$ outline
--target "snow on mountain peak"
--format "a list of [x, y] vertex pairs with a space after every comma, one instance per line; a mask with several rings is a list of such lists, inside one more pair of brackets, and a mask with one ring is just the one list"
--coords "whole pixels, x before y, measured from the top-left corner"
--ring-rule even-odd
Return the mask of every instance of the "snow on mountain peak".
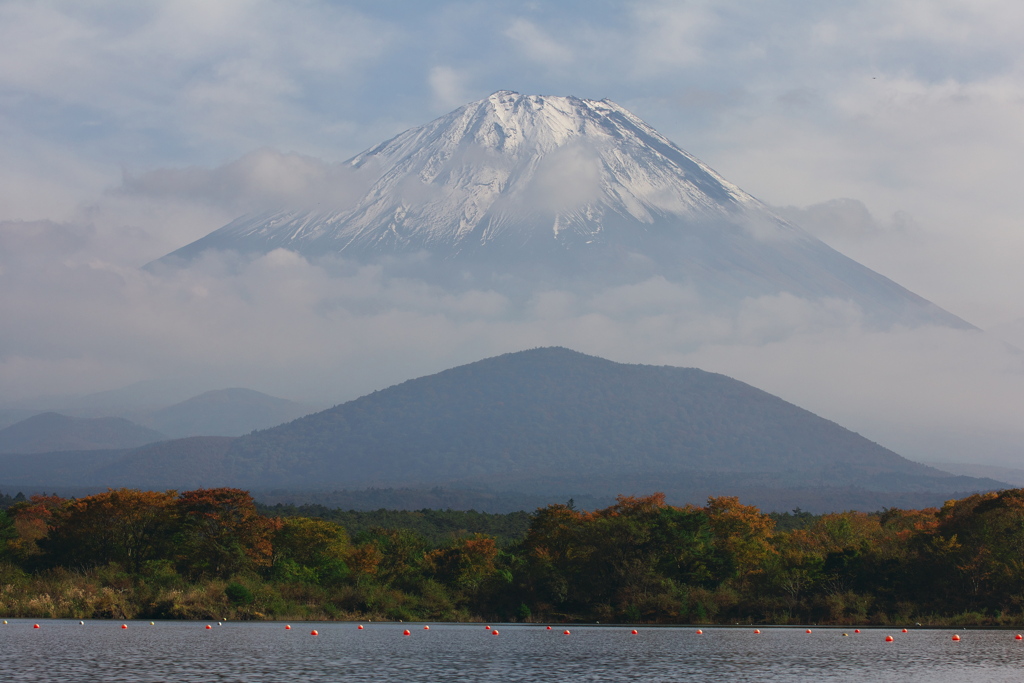
[[372, 187], [355, 206], [329, 212], [292, 210], [240, 220], [228, 227], [236, 236], [265, 236], [280, 246], [315, 243], [317, 251], [451, 249], [475, 248], [496, 241], [553, 241], [562, 245], [604, 243], [612, 226], [649, 225], [670, 216], [690, 220], [709, 215], [732, 214], [758, 202], [620, 106], [608, 100], [596, 101], [567, 96], [528, 96], [509, 91], [501, 91], [464, 106], [421, 127], [413, 128], [355, 157], [346, 163], [375, 177]]
[[294, 207], [243, 217], [160, 260], [169, 263], [187, 261], [210, 248], [263, 254], [282, 247], [312, 257], [332, 254], [359, 260], [427, 253], [434, 263], [459, 259], [460, 267], [503, 278], [517, 268], [532, 280], [543, 270], [564, 282], [583, 274], [608, 280], [658, 276], [693, 286], [716, 301], [740, 301], [745, 297], [791, 293], [809, 298], [830, 297], [858, 302], [870, 316], [887, 322], [919, 320], [965, 327], [964, 322], [835, 251], [785, 220], [613, 101], [499, 91], [418, 127], [409, 129], [345, 162], [370, 188], [355, 201], [336, 207]]

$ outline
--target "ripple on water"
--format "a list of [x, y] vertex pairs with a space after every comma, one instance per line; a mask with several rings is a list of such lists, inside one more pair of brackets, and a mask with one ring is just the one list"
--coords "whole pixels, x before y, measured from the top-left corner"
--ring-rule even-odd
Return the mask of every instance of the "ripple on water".
[[418, 627], [410, 638], [400, 635], [407, 624], [373, 624], [360, 631], [348, 623], [294, 624], [288, 632], [278, 623], [226, 623], [208, 630], [199, 622], [128, 622], [129, 629], [120, 629], [120, 622], [42, 621], [36, 630], [30, 620], [12, 620], [0, 629], [0, 669], [13, 680], [139, 682], [248, 681], [406, 681], [665, 681], [712, 680], [747, 681], [878, 681], [957, 683], [967, 680], [1017, 681], [1024, 661], [1024, 644], [1008, 631], [959, 631], [962, 641], [951, 642], [951, 630], [868, 630], [842, 638], [843, 629], [765, 628], [756, 636], [751, 628], [704, 628], [701, 636], [692, 628], [640, 627], [636, 637], [627, 626], [573, 626], [571, 636], [536, 625], [495, 624], [501, 635], [494, 636], [479, 625], [432, 624], [430, 631]]

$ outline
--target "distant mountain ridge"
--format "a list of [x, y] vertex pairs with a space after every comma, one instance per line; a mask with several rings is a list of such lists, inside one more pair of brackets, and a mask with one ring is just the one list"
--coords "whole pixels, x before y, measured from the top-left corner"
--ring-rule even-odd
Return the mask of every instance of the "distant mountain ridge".
[[167, 439], [165, 434], [140, 426], [122, 418], [75, 418], [53, 412], [48, 412], [33, 416], [0, 430], [0, 453], [42, 453], [46, 452], [129, 448]]
[[313, 412], [314, 407], [243, 388], [230, 388], [221, 390], [209, 391], [176, 404], [156, 411], [147, 417], [146, 423], [172, 437], [201, 436], [239, 436], [258, 429], [264, 429], [284, 423]]
[[[106, 391], [92, 396], [75, 397], [65, 410], [6, 410], [5, 414], [13, 416], [4, 427], [16, 428], [11, 433], [35, 434], [25, 444], [34, 439], [46, 444], [43, 449], [22, 452], [37, 452], [67, 450], [90, 450], [136, 446], [154, 441], [195, 436], [238, 436], [284, 423], [317, 410], [314, 406], [268, 395], [251, 389], [235, 388], [208, 391], [168, 405], [152, 404], [157, 398], [146, 396], [145, 386], [132, 385], [121, 390]], [[92, 425], [93, 430], [116, 428], [127, 435], [133, 430], [141, 436], [124, 440], [98, 438], [87, 435], [85, 425]], [[59, 434], [72, 428], [82, 432], [82, 437], [55, 441], [47, 433]], [[4, 430], [0, 430], [0, 449], [15, 447], [4, 443]], [[63, 415], [63, 423], [52, 417], [57, 414]], [[45, 413], [51, 416], [45, 419], [39, 417]], [[19, 448], [37, 448], [30, 445], [24, 445]], [[59, 404], [60, 399], [50, 399]]]
[[375, 263], [454, 287], [485, 287], [517, 292], [543, 283], [582, 287], [637, 282], [658, 276], [691, 287], [715, 307], [734, 306], [746, 298], [787, 293], [810, 299], [832, 298], [856, 302], [871, 324], [936, 324], [969, 329], [968, 323], [850, 259], [788, 222], [615, 102], [499, 91], [420, 127], [413, 128], [344, 162], [370, 186], [356, 202], [335, 206], [290, 207], [242, 217], [147, 266], [156, 269], [184, 264], [211, 249], [262, 255], [281, 247], [313, 258], [336, 256]]
[[582, 499], [608, 501], [618, 494], [645, 494], [662, 490], [673, 503], [700, 502], [709, 495], [739, 495], [775, 510], [799, 507], [818, 510], [933, 505], [959, 494], [1007, 487], [1000, 481], [952, 475], [908, 460], [840, 426], [760, 390], [725, 376], [694, 369], [621, 364], [562, 348], [541, 348], [490, 358], [403, 383], [297, 420], [238, 438], [192, 437], [115, 451], [38, 455], [31, 462], [14, 456], [0, 457], [0, 489], [28, 483], [55, 486], [128, 486], [158, 488], [233, 486], [266, 492], [274, 500], [303, 500], [330, 492], [335, 500], [462, 500], [509, 507], [515, 501]]

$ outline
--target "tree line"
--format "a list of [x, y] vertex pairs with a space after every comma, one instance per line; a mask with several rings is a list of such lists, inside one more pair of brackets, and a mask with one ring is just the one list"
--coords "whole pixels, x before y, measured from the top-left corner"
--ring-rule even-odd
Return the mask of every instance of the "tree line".
[[[666, 505], [663, 495], [620, 497], [614, 505], [593, 511], [578, 510], [571, 502], [542, 507], [523, 520], [525, 527], [462, 513], [386, 517], [400, 526], [360, 526], [352, 531], [330, 518], [297, 515], [299, 508], [277, 508], [290, 516], [263, 514], [245, 490], [223, 488], [160, 492], [121, 489], [76, 499], [40, 495], [14, 502], [0, 517], [0, 612], [5, 616], [86, 618], [387, 619], [632, 622], [637, 623], [786, 623], [891, 624], [904, 622], [1019, 625], [1024, 617], [1024, 489], [972, 495], [937, 508], [859, 513], [769, 515], [732, 497], [713, 497], [703, 506]], [[458, 527], [459, 515], [510, 533], [503, 538]], [[409, 527], [431, 519], [447, 533], [425, 535]]]

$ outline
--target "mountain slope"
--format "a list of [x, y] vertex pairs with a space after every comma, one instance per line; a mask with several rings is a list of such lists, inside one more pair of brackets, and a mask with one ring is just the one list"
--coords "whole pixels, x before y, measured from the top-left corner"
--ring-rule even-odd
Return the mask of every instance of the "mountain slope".
[[232, 476], [249, 487], [274, 485], [285, 488], [421, 485], [451, 483], [537, 488], [556, 481], [605, 490], [626, 480], [660, 482], [700, 477], [769, 486], [858, 485], [885, 490], [910, 490], [919, 479], [942, 479], [950, 475], [910, 461], [854, 433], [762, 391], [727, 377], [694, 369], [619, 364], [560, 348], [548, 348], [503, 355], [407, 382], [333, 408], [235, 441], [226, 455]]
[[644, 494], [662, 490], [673, 503], [700, 502], [710, 495], [734, 495], [776, 511], [799, 507], [821, 511], [933, 505], [961, 494], [1007, 487], [999, 481], [952, 475], [908, 460], [833, 423], [757, 389], [724, 376], [693, 369], [620, 364], [560, 348], [544, 348], [499, 356], [409, 381], [283, 425], [243, 437], [192, 437], [125, 449], [0, 456], [0, 484], [9, 487], [39, 486], [48, 491], [58, 486], [177, 488], [236, 486], [271, 494], [278, 500], [301, 500], [329, 492], [338, 501], [462, 500], [472, 507], [504, 510], [572, 497], [602, 506], [619, 494]]
[[745, 298], [788, 292], [807, 299], [836, 298], [857, 302], [870, 322], [882, 325], [928, 323], [970, 328], [967, 323], [846, 257], [786, 221], [622, 107], [607, 100], [533, 96], [501, 91], [363, 152], [345, 163], [371, 187], [357, 202], [333, 207], [292, 207], [241, 218], [149, 266], [156, 268], [183, 263], [212, 248], [259, 254], [283, 247], [313, 258], [331, 255], [413, 269], [417, 276], [460, 286], [504, 287], [514, 290], [540, 283], [619, 284], [659, 276], [691, 286], [717, 306], [735, 304]]
[[0, 430], [0, 453], [35, 453], [129, 448], [162, 440], [167, 437], [156, 431], [140, 426], [122, 418], [74, 418], [52, 412], [37, 415]]
[[149, 416], [147, 422], [160, 431], [172, 437], [199, 436], [238, 436], [259, 429], [264, 429], [293, 420], [312, 411], [310, 407], [285, 399], [274, 397], [250, 389], [232, 388], [207, 392], [171, 406], [156, 411]]

